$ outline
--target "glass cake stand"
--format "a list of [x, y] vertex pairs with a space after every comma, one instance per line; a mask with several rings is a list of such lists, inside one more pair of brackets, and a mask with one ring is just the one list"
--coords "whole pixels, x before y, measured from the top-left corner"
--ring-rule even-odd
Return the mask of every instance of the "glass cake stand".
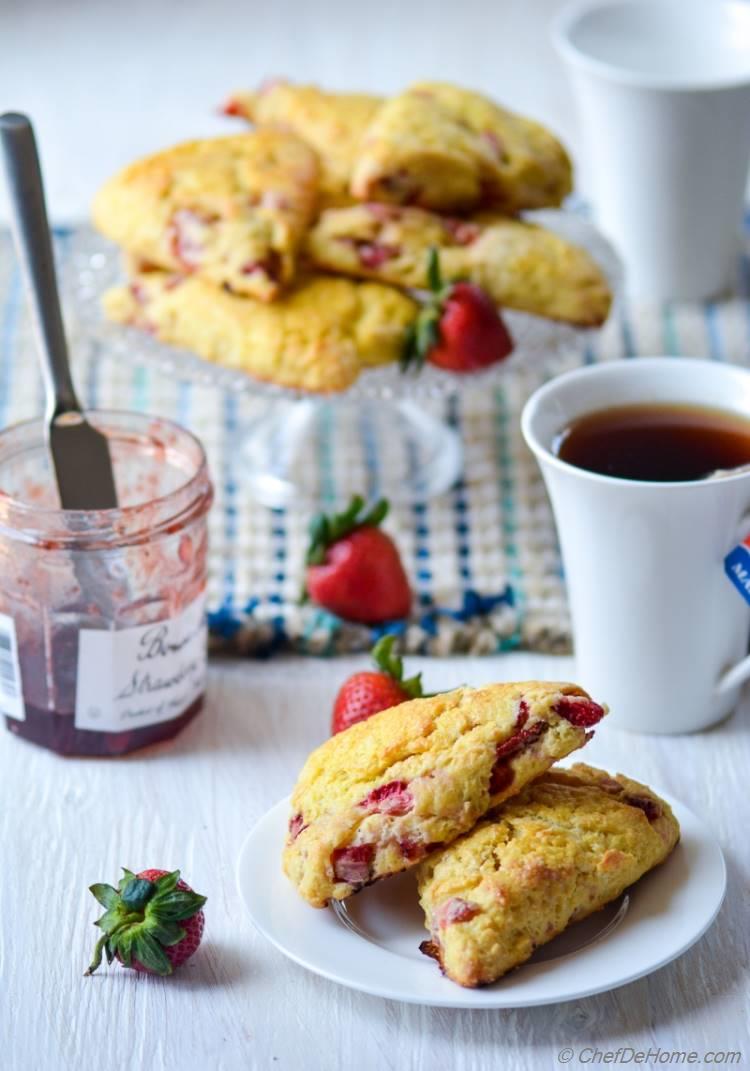
[[[300, 500], [347, 502], [353, 492], [396, 501], [420, 502], [447, 491], [463, 473], [462, 434], [445, 412], [454, 408], [456, 396], [467, 390], [493, 391], [515, 377], [532, 372], [538, 380], [553, 373], [563, 358], [580, 352], [593, 332], [508, 310], [502, 312], [516, 345], [509, 358], [479, 373], [460, 376], [426, 365], [421, 371], [404, 373], [395, 365], [365, 371], [348, 391], [333, 395], [315, 395], [262, 382], [241, 371], [213, 364], [187, 351], [164, 345], [144, 332], [105, 321], [99, 308], [102, 293], [123, 278], [118, 250], [91, 230], [79, 234], [69, 255], [63, 290], [78, 344], [87, 347], [92, 358], [149, 365], [170, 376], [247, 396], [256, 403], [242, 433], [243, 479], [254, 500], [278, 509]], [[602, 267], [616, 296], [621, 292], [622, 268], [613, 248], [592, 225], [579, 215], [561, 212], [536, 212], [528, 217], [587, 249]]]

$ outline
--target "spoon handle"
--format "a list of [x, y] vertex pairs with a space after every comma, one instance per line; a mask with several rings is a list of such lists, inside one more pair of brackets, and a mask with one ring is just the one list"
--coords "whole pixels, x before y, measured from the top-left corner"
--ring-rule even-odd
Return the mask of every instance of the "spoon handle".
[[0, 115], [0, 129], [11, 208], [11, 224], [16, 245], [31, 299], [34, 324], [38, 337], [47, 402], [47, 417], [50, 422], [63, 413], [81, 411], [71, 376], [58, 291], [39, 160], [33, 129], [30, 120], [24, 115], [12, 112]]

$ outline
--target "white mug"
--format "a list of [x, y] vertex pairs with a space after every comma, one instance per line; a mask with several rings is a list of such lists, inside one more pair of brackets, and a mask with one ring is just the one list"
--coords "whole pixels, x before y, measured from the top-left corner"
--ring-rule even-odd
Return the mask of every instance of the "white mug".
[[591, 0], [565, 8], [554, 24], [553, 40], [568, 69], [581, 118], [584, 143], [584, 176], [599, 225], [615, 243], [625, 262], [628, 289], [636, 296], [657, 300], [697, 300], [715, 296], [732, 285], [739, 253], [743, 200], [750, 157], [750, 4], [737, 0]]
[[647, 733], [680, 733], [704, 729], [724, 718], [736, 705], [740, 685], [750, 677], [750, 607], [724, 573], [723, 560], [732, 548], [750, 533], [750, 472], [743, 469], [721, 478], [676, 482], [650, 482], [614, 478], [575, 467], [557, 457], [552, 448], [557, 434], [578, 417], [616, 405], [651, 403], [692, 404], [722, 409], [750, 418], [750, 370], [704, 360], [653, 357], [618, 361], [576, 369], [548, 382], [529, 398], [522, 415], [522, 434], [538, 460], [554, 510], [561, 547], [572, 617], [577, 678], [592, 694], [610, 704], [612, 725]]

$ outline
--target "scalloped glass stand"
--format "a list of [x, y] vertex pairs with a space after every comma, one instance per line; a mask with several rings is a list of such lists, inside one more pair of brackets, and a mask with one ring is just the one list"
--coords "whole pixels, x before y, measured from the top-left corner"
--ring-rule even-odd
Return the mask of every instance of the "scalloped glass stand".
[[[194, 354], [162, 344], [146, 333], [106, 322], [100, 311], [100, 295], [123, 278], [118, 250], [91, 230], [76, 231], [64, 277], [63, 294], [77, 346], [87, 346], [92, 357], [139, 363], [156, 368], [164, 374], [262, 398], [267, 404], [264, 415], [243, 431], [242, 451], [249, 494], [261, 503], [275, 509], [300, 500], [343, 502], [355, 492], [388, 497], [394, 501], [420, 501], [446, 492], [461, 475], [463, 453], [459, 434], [431, 411], [432, 403], [470, 389], [489, 390], [521, 372], [534, 371], [540, 378], [552, 374], [562, 358], [581, 349], [590, 332], [520, 313], [503, 312], [516, 346], [510, 358], [478, 374], [457, 376], [428, 365], [418, 374], [403, 374], [393, 365], [364, 372], [355, 385], [341, 395], [319, 396], [255, 380], [244, 372], [207, 362]], [[621, 292], [622, 270], [615, 252], [593, 226], [576, 214], [560, 212], [537, 212], [529, 217], [588, 249], [605, 271], [615, 296]]]

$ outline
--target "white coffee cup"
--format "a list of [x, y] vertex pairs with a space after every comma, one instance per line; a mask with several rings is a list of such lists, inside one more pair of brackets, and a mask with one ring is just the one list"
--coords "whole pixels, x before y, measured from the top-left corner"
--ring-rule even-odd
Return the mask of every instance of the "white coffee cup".
[[538, 460], [554, 510], [562, 553], [573, 624], [577, 679], [598, 699], [610, 703], [612, 725], [646, 733], [680, 733], [704, 729], [725, 717], [736, 705], [740, 685], [750, 677], [750, 607], [724, 573], [723, 562], [728, 552], [750, 533], [750, 472], [742, 470], [726, 477], [682, 482], [647, 482], [615, 478], [580, 469], [560, 459], [553, 451], [554, 438], [577, 417], [616, 405], [651, 403], [697, 404], [750, 416], [750, 370], [704, 360], [653, 357], [618, 361], [573, 370], [540, 387], [529, 399], [522, 414], [522, 434]]
[[626, 264], [628, 289], [634, 296], [657, 300], [697, 300], [715, 296], [730, 287], [736, 271], [744, 195], [750, 157], [750, 4], [737, 0], [590, 0], [565, 8], [553, 25], [553, 40], [568, 69], [581, 118], [584, 143], [584, 175], [598, 224], [616, 245]]

